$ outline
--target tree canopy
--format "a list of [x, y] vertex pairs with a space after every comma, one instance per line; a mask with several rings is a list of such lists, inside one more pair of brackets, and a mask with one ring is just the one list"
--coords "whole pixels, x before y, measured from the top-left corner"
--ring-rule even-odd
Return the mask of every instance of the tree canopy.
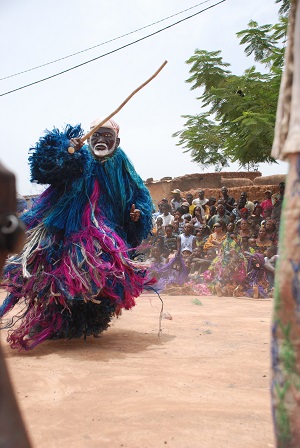
[[197, 115], [184, 115], [185, 120], [184, 129], [173, 134], [173, 137], [179, 137], [178, 145], [183, 147], [185, 152], [190, 152], [192, 160], [203, 167], [214, 166], [216, 170], [220, 170], [231, 162], [238, 162], [241, 168], [254, 169], [259, 162], [276, 162], [270, 155], [273, 140], [278, 96], [284, 60], [284, 55], [288, 15], [290, 4], [290, 0], [276, 0], [280, 5], [278, 23], [259, 26], [256, 21], [250, 20], [248, 28], [237, 33], [240, 44], [245, 46], [244, 51], [247, 56], [253, 55], [255, 61], [264, 66], [264, 74], [257, 70], [255, 66], [251, 66], [240, 76], [235, 75], [229, 70], [230, 64], [222, 60], [221, 51], [209, 51], [196, 49], [193, 56], [185, 62], [191, 66], [189, 71], [190, 77], [185, 81], [191, 85], [191, 90], [200, 89], [202, 94], [198, 97], [206, 111]]

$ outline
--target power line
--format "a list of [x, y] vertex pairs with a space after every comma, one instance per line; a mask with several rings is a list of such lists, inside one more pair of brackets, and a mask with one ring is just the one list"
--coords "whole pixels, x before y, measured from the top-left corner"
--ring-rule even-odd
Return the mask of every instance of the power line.
[[90, 63], [128, 47], [146, 39], [153, 36], [174, 26], [200, 14], [208, 10], [213, 8], [226, 1], [227, 0], [222, 0], [217, 3], [206, 8], [196, 13], [178, 21], [159, 30], [143, 37], [134, 41], [130, 43], [117, 48], [111, 51], [94, 58], [87, 61], [55, 74], [39, 80], [17, 88], [4, 93], [0, 94], [0, 97], [4, 96], [23, 89], [31, 86], [45, 81], [73, 70]]
[[152, 23], [140, 28], [109, 40], [104, 42], [74, 53], [57, 59], [25, 70], [0, 78], [0, 82], [1, 81], [32, 71], [63, 60], [91, 50], [96, 48], [107, 44], [140, 31], [162, 22], [181, 14], [197, 7], [212, 0], [205, 0], [205, 1], [186, 9], [164, 18]]

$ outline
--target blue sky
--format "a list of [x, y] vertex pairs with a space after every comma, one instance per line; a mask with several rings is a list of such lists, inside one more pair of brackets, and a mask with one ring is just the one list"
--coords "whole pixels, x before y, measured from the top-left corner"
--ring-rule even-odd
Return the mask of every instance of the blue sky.
[[[1, 97], [0, 118], [1, 141], [0, 160], [17, 175], [17, 190], [22, 194], [37, 194], [42, 188], [29, 182], [28, 150], [48, 128], [80, 123], [87, 132], [90, 122], [96, 118], [106, 116], [118, 107], [132, 91], [154, 73], [164, 60], [168, 60], [166, 67], [151, 83], [133, 97], [115, 117], [120, 126], [121, 146], [131, 159], [143, 179], [151, 177], [157, 180], [165, 176], [177, 176], [198, 172], [202, 169], [190, 160], [189, 154], [184, 154], [171, 135], [182, 127], [184, 122], [180, 115], [200, 113], [200, 103], [196, 100], [197, 92], [191, 90], [186, 82], [189, 68], [185, 62], [194, 52], [196, 48], [210, 51], [221, 50], [223, 59], [230, 64], [233, 73], [240, 74], [254, 62], [246, 57], [234, 33], [246, 28], [250, 18], [262, 24], [277, 22], [278, 7], [273, 0], [253, 0], [245, 2], [238, 0], [227, 0], [221, 4], [154, 36], [62, 75], [49, 80]], [[188, 0], [116, 0], [109, 2], [94, 0], [13, 0], [2, 0], [0, 10], [0, 55], [1, 59], [0, 78], [44, 64], [102, 43], [145, 26], [200, 3]], [[0, 94], [52, 75], [134, 41], [218, 2], [208, 1], [196, 8], [135, 33], [54, 64], [0, 81]], [[265, 164], [259, 166], [263, 175], [287, 173], [287, 165], [281, 161], [278, 166]], [[232, 165], [229, 170], [236, 170], [237, 166]]]

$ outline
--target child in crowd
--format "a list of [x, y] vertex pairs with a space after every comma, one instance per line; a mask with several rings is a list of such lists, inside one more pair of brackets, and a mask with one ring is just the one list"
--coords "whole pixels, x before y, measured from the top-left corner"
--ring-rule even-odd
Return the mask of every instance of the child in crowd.
[[275, 245], [271, 245], [273, 246], [268, 247], [266, 251], [265, 262], [264, 266], [269, 284], [267, 292], [271, 297], [273, 294], [274, 287], [275, 269], [276, 263], [279, 257], [277, 253], [277, 246]]

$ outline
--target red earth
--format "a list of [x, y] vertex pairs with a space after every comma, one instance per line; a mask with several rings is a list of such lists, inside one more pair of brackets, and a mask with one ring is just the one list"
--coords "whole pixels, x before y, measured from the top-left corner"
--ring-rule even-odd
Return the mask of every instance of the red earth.
[[[270, 332], [272, 309], [272, 299], [261, 300], [194, 296], [162, 296], [164, 304], [161, 332], [158, 337], [161, 302], [155, 295], [144, 294], [137, 301], [137, 306], [114, 321], [109, 329], [99, 339], [47, 341], [28, 353], [20, 353], [7, 346], [5, 330], [1, 334], [1, 340], [17, 399], [34, 448], [96, 448], [100, 447], [149, 448], [262, 448], [275, 447], [271, 412], [270, 389], [271, 370], [270, 365]], [[0, 293], [1, 302], [5, 296]]]

